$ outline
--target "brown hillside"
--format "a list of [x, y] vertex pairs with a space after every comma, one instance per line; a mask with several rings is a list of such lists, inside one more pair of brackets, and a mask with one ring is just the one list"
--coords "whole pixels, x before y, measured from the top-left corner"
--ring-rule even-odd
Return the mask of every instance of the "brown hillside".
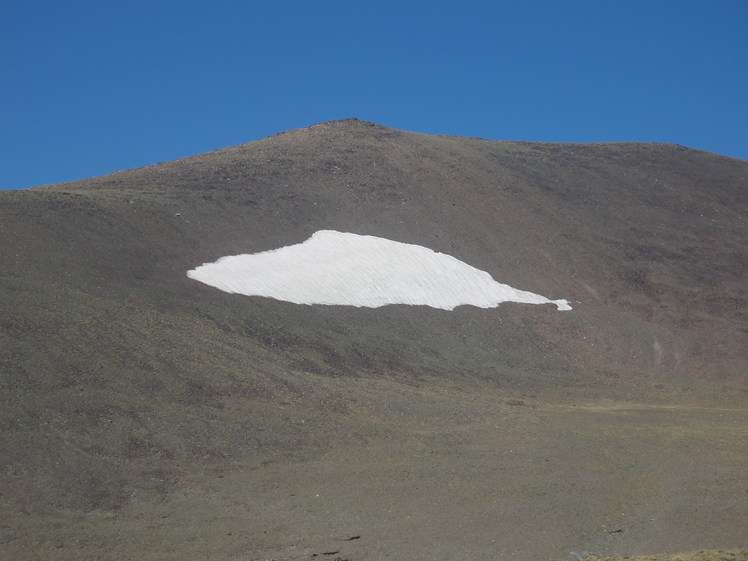
[[[543, 144], [422, 135], [350, 119], [316, 125], [210, 153], [70, 183], [0, 194], [0, 427], [0, 556], [16, 559], [340, 559], [546, 559], [584, 550], [606, 554], [744, 547], [748, 504], [744, 466], [748, 464], [748, 162], [676, 146], [655, 144]], [[185, 271], [223, 256], [261, 251], [301, 242], [321, 228], [372, 235], [425, 246], [458, 258], [511, 286], [571, 302], [573, 311], [560, 313], [552, 306], [504, 304], [495, 309], [388, 306], [378, 309], [311, 306], [227, 294], [188, 279]]]

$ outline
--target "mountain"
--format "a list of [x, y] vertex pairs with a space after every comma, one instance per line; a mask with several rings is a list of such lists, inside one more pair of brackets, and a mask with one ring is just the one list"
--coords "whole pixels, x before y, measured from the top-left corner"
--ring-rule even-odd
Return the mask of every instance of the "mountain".
[[[744, 467], [748, 461], [748, 162], [673, 145], [632, 143], [552, 144], [424, 135], [346, 118], [199, 155], [70, 183], [0, 193], [0, 396], [0, 553], [12, 559], [350, 559], [546, 559], [584, 550], [608, 555], [744, 547], [748, 506]], [[225, 256], [251, 254], [302, 243], [318, 231], [335, 231], [417, 245], [458, 259], [510, 287], [569, 302], [571, 309], [507, 302], [493, 308], [392, 305], [377, 307], [303, 305], [267, 298], [227, 293], [188, 277], [187, 272]]]

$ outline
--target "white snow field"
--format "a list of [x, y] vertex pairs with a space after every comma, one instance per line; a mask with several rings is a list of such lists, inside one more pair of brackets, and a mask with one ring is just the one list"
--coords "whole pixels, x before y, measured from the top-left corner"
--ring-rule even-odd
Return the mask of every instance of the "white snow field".
[[555, 304], [558, 310], [571, 310], [567, 300], [553, 300], [494, 281], [489, 274], [448, 255], [436, 252], [424, 247], [367, 235], [361, 235], [321, 229], [303, 243], [258, 253], [223, 257], [212, 263], [204, 264], [186, 273], [191, 278], [226, 292], [254, 296], [262, 296], [300, 304], [345, 305], [374, 308], [392, 304], [424, 305], [449, 311], [462, 304], [491, 309], [503, 302], [538, 304]]

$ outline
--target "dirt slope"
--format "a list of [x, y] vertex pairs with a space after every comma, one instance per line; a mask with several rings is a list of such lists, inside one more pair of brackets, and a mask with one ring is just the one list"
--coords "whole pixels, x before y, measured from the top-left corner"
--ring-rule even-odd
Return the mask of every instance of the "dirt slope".
[[[0, 194], [0, 397], [0, 551], [16, 559], [99, 559], [115, 554], [146, 559], [310, 559], [314, 554], [353, 559], [545, 559], [582, 550], [622, 554], [745, 546], [748, 366], [748, 163], [677, 146], [649, 144], [574, 145], [503, 142], [408, 133], [352, 119], [316, 125], [206, 154], [76, 182]], [[318, 229], [334, 229], [415, 243], [455, 256], [511, 286], [572, 302], [572, 312], [558, 313], [554, 307], [508, 304], [489, 310], [461, 307], [453, 311], [398, 306], [370, 309], [304, 306], [226, 294], [186, 278], [186, 270], [225, 255], [260, 251], [303, 241]]]

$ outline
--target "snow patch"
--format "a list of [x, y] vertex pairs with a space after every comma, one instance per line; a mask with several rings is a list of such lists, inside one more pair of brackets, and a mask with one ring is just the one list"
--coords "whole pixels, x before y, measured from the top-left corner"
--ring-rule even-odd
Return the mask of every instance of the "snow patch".
[[345, 305], [374, 308], [392, 304], [423, 305], [450, 310], [462, 304], [491, 309], [503, 302], [538, 304], [555, 304], [559, 310], [571, 310], [567, 300], [553, 300], [494, 281], [490, 275], [455, 258], [423, 247], [372, 236], [321, 230], [302, 243], [259, 253], [223, 257], [189, 271], [188, 277], [229, 293], [267, 297], [299, 304]]

